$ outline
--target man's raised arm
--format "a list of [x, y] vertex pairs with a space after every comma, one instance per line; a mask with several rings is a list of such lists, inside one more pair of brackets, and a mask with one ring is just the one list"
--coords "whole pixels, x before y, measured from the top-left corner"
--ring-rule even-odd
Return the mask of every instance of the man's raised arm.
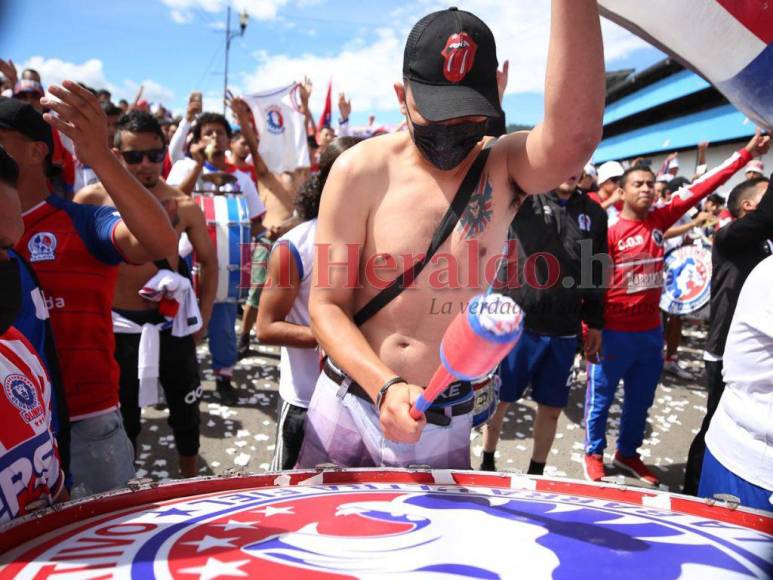
[[45, 113], [44, 117], [55, 129], [60, 131], [73, 141], [79, 159], [93, 168], [119, 212], [123, 221], [117, 227], [114, 234], [115, 243], [125, 258], [134, 263], [142, 263], [176, 254], [177, 248], [177, 236], [171, 225], [167, 214], [157, 199], [135, 178], [126, 170], [107, 146], [107, 124], [106, 117], [95, 96], [75, 82], [63, 81], [63, 87], [51, 86], [48, 91], [60, 101], [46, 97], [42, 102], [58, 114]]
[[598, 9], [596, 0], [552, 0], [550, 41], [545, 86], [545, 119], [529, 133], [515, 133], [503, 139], [501, 144], [507, 147], [509, 173], [517, 184], [527, 193], [545, 192], [552, 189], [572, 175], [577, 175], [593, 153], [601, 137], [605, 99], [605, 76], [603, 46]]

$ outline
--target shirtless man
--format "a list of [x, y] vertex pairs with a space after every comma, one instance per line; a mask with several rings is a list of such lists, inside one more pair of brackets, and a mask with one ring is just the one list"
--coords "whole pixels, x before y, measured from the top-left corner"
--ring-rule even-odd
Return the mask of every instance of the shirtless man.
[[[121, 265], [113, 303], [114, 320], [117, 314], [139, 326], [147, 323], [162, 324], [160, 343], [160, 379], [170, 411], [168, 422], [173, 431], [179, 455], [181, 475], [191, 478], [197, 474], [197, 459], [199, 444], [199, 415], [198, 404], [201, 393], [199, 371], [193, 336], [177, 337], [172, 335], [169, 325], [158, 311], [158, 303], [143, 299], [138, 292], [163, 266], [178, 271], [178, 256], [166, 257], [168, 264]], [[150, 113], [134, 110], [124, 117], [117, 128], [114, 150], [124, 165], [166, 208], [178, 236], [186, 233], [197, 254], [201, 267], [201, 286], [200, 307], [204, 329], [209, 321], [216, 292], [218, 275], [217, 258], [208, 234], [203, 212], [192, 199], [164, 182], [161, 177], [165, 149], [162, 128]], [[138, 363], [139, 333], [116, 332], [116, 359], [121, 367], [120, 384], [121, 410], [126, 431], [136, 451], [140, 425]], [[97, 205], [114, 205], [100, 182], [80, 190], [75, 198], [76, 202]]]
[[[326, 462], [350, 466], [427, 464], [439, 468], [469, 468], [469, 434], [473, 414], [460, 403], [440, 410], [444, 415], [433, 424], [412, 419], [408, 411], [439, 364], [438, 348], [443, 334], [461, 306], [486, 287], [482, 267], [502, 250], [509, 226], [524, 194], [548, 191], [580, 171], [596, 147], [601, 134], [604, 99], [603, 50], [597, 6], [595, 0], [552, 0], [552, 24], [545, 99], [546, 120], [532, 131], [507, 135], [494, 143], [474, 198], [436, 258], [408, 289], [358, 327], [354, 315], [407, 267], [401, 256], [422, 254], [474, 160], [491, 139], [484, 139], [486, 120], [499, 114], [496, 49], [493, 35], [484, 23], [471, 14], [453, 8], [428, 15], [416, 24], [406, 44], [403, 68], [404, 82], [394, 87], [410, 130], [367, 140], [340, 155], [325, 186], [318, 223], [315, 280], [310, 299], [311, 328], [329, 359], [312, 396], [298, 466], [307, 467]], [[433, 309], [433, 300], [454, 304], [455, 308]], [[458, 392], [470, 386], [460, 382]]]

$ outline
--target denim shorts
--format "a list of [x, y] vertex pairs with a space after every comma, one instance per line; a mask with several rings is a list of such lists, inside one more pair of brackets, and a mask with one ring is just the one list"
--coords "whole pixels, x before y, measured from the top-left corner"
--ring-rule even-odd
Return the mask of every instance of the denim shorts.
[[115, 409], [110, 412], [71, 422], [71, 460], [72, 488], [71, 495], [74, 499], [125, 487], [128, 481], [135, 477], [133, 448], [125, 432], [120, 411]]

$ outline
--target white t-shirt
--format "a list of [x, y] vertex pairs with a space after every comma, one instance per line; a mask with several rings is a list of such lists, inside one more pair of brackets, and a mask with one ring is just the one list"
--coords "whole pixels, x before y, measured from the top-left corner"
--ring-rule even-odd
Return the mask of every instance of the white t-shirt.
[[744, 480], [773, 492], [773, 292], [773, 255], [759, 263], [748, 277], [741, 291], [732, 321], [724, 354], [723, 374], [726, 387], [706, 436], [706, 445], [717, 460], [725, 467]]
[[241, 97], [250, 105], [260, 137], [259, 153], [271, 173], [280, 173], [310, 166], [307, 135], [304, 115], [299, 111], [294, 94], [298, 84], [294, 83], [285, 87]]
[[[237, 169], [233, 174], [238, 181], [224, 186], [220, 190], [226, 193], [241, 193], [247, 201], [250, 219], [255, 219], [265, 213], [265, 207], [258, 194], [256, 187], [249, 174]], [[187, 158], [175, 162], [166, 180], [169, 185], [176, 186], [180, 185], [191, 172], [195, 169], [196, 163], [193, 159]], [[213, 192], [217, 189], [213, 183], [204, 182], [199, 176], [195, 188], [199, 192]], [[201, 174], [219, 171], [206, 162], [202, 169]]]
[[[276, 241], [274, 252], [280, 244], [287, 244], [300, 276], [300, 286], [295, 300], [285, 320], [296, 324], [308, 326], [310, 322], [309, 307], [309, 296], [312, 283], [312, 270], [315, 248], [315, 239], [317, 220], [313, 219], [296, 226]], [[319, 355], [317, 349], [308, 349], [289, 347], [281, 347], [279, 392], [282, 399], [295, 406], [308, 408], [311, 397], [320, 372]]]

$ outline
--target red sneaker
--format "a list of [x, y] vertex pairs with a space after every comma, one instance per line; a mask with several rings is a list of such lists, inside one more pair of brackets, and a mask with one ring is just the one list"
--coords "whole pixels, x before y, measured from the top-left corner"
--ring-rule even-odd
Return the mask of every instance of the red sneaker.
[[603, 455], [599, 454], [586, 454], [584, 457], [584, 474], [586, 479], [590, 481], [601, 481], [606, 475], [603, 459]]
[[642, 461], [638, 453], [631, 457], [623, 457], [618, 450], [614, 457], [614, 465], [628, 472], [635, 477], [651, 485], [657, 486], [661, 483], [658, 478]]

